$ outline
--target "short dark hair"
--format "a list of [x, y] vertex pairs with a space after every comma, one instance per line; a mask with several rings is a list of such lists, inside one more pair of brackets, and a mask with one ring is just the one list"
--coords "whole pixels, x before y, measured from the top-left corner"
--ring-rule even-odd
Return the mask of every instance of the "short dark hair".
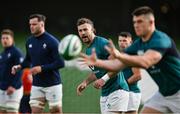
[[33, 14], [29, 16], [29, 20], [33, 18], [37, 18], [39, 22], [40, 21], [43, 21], [45, 24], [46, 18], [46, 16], [41, 14]]
[[91, 25], [93, 29], [94, 33], [96, 33], [96, 30], [95, 30], [93, 21], [89, 20], [91, 19], [85, 18], [80, 18], [79, 20], [78, 18], [77, 25], [78, 26], [79, 26], [86, 23]]
[[14, 37], [14, 32], [10, 29], [3, 29], [1, 33], [1, 35], [5, 34], [10, 35], [13, 39]]
[[132, 36], [130, 32], [121, 32], [121, 34], [120, 32], [118, 36], [127, 37], [131, 37], [132, 39]]
[[78, 18], [77, 25], [78, 26], [79, 26], [86, 23], [90, 24], [94, 29], [94, 26], [93, 21], [89, 20], [91, 19], [85, 18], [80, 18], [79, 20]]
[[149, 7], [147, 6], [143, 6], [138, 8], [137, 8], [132, 12], [132, 16], [139, 16], [145, 14], [143, 15], [150, 14], [154, 15], [154, 11]]

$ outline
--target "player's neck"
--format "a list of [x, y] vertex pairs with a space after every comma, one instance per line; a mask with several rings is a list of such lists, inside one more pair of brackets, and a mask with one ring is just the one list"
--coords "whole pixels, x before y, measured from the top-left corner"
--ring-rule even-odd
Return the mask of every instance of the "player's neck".
[[43, 33], [44, 35], [45, 29], [42, 30], [42, 31], [37, 34], [34, 34], [35, 37], [38, 37], [42, 35]]
[[89, 47], [93, 42], [96, 36], [97, 35], [93, 34], [91, 40], [87, 45]]
[[145, 42], [146, 42], [151, 39], [151, 37], [155, 30], [155, 27], [151, 29], [146, 35], [142, 37], [142, 41]]

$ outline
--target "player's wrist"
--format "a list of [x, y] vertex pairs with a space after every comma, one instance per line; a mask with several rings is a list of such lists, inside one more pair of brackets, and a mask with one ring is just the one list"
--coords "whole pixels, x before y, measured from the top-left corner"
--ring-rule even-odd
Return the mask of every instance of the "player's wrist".
[[104, 80], [105, 84], [110, 78], [108, 74], [107, 74], [106, 74], [100, 79]]

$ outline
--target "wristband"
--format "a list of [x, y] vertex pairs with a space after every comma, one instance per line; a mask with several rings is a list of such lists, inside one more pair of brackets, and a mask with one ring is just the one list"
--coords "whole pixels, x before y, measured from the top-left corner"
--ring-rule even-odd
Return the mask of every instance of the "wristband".
[[103, 79], [106, 83], [110, 78], [108, 74], [107, 74], [106, 74], [100, 79]]

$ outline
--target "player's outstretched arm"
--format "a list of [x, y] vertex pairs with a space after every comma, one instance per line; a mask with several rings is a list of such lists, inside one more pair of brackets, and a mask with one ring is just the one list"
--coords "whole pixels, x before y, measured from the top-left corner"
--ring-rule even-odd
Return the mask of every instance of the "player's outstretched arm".
[[115, 47], [111, 39], [109, 41], [109, 46], [105, 46], [106, 50], [110, 53], [111, 56], [118, 59], [122, 62], [128, 66], [135, 67], [139, 67], [147, 69], [148, 68], [152, 66], [160, 61], [162, 57], [161, 53], [155, 50], [152, 50], [150, 49], [145, 52], [144, 55], [139, 56], [137, 55], [127, 55], [129, 54], [119, 52]]
[[128, 66], [135, 67], [139, 67], [147, 69], [152, 66], [156, 64], [161, 60], [162, 56], [160, 52], [153, 50], [149, 50], [145, 52], [144, 55], [138, 56], [140, 55], [134, 55], [122, 54], [118, 56], [118, 59]]
[[121, 70], [126, 67], [126, 65], [117, 59], [107, 60], [103, 60], [97, 59], [97, 57], [95, 51], [96, 50], [93, 50], [91, 55], [89, 56], [83, 53], [80, 54], [81, 59], [80, 57], [79, 62], [80, 60], [81, 64], [85, 64], [89, 66], [94, 66], [102, 68], [107, 70], [111, 72], [119, 72], [117, 71]]

